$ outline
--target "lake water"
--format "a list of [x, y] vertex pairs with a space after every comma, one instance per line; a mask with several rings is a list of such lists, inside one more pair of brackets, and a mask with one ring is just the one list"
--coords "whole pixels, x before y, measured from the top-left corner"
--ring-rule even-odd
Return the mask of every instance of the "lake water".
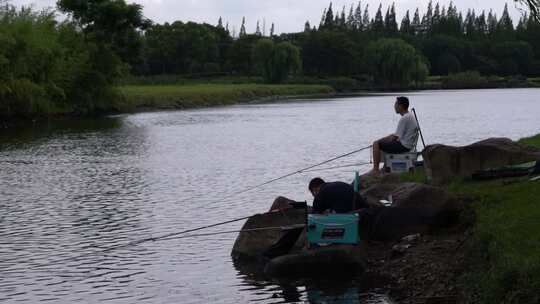
[[[329, 180], [352, 180], [355, 168], [313, 172], [298, 175], [234, 197], [222, 198], [253, 185], [370, 144], [374, 139], [393, 132], [399, 118], [393, 111], [395, 93], [336, 99], [292, 100], [280, 103], [246, 105], [196, 110], [142, 113], [91, 120], [52, 122], [27, 128], [0, 129], [0, 302], [103, 303], [289, 303], [293, 302], [330, 303], [387, 303], [383, 290], [370, 285], [360, 278], [346, 279], [342, 282], [308, 281], [276, 282], [233, 264], [230, 253], [236, 234], [229, 234], [153, 242], [99, 254], [90, 254], [114, 245], [266, 211], [276, 196], [283, 195], [296, 200], [312, 200], [306, 188], [309, 180], [318, 175]], [[426, 143], [466, 144], [489, 137], [508, 137], [515, 139], [540, 133], [540, 89], [518, 89], [514, 90], [443, 91], [407, 93], [418, 113]], [[335, 166], [369, 161], [369, 153], [363, 152], [331, 164]], [[204, 232], [239, 229], [243, 222], [211, 229]], [[362, 171], [369, 169], [365, 166], [356, 169]]]

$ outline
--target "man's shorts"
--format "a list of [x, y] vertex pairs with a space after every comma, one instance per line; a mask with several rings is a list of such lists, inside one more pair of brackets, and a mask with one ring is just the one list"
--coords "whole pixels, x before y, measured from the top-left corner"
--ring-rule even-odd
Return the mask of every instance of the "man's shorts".
[[396, 154], [405, 153], [410, 151], [410, 149], [409, 149], [404, 146], [397, 140], [384, 140], [379, 142], [379, 146], [381, 150], [387, 153]]

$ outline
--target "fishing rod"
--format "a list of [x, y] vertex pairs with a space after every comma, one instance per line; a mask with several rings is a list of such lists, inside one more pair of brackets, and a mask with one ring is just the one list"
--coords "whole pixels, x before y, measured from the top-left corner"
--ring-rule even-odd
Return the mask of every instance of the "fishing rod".
[[363, 163], [357, 163], [353, 164], [345, 165], [338, 166], [325, 168], [315, 169], [304, 171], [303, 172], [303, 173], [316, 172], [330, 170], [338, 169], [342, 168], [357, 167], [368, 165], [373, 163], [371, 162], [365, 162]]
[[[258, 231], [283, 229], [290, 228], [299, 228], [299, 225], [282, 227], [271, 227], [247, 229], [218, 232], [203, 234], [196, 234], [184, 236], [184, 234], [224, 225], [248, 219], [254, 215], [244, 217], [213, 224], [185, 230], [179, 232], [164, 234], [159, 236], [146, 238], [134, 241], [119, 245], [109, 247], [98, 251], [81, 254], [77, 256], [57, 260], [50, 263], [35, 265], [24, 269], [35, 269], [49, 266], [64, 262], [69, 262], [76, 261], [82, 258], [105, 254], [115, 250], [139, 245], [144, 243], [161, 241], [162, 240], [167, 240], [194, 237], [216, 235], [221, 234]], [[263, 213], [266, 214], [279, 213], [283, 210], [276, 210]]]
[[[51, 263], [29, 267], [32, 269], [44, 267], [60, 263], [62, 262], [73, 261], [86, 257], [94, 255], [101, 255], [115, 250], [135, 246], [149, 242], [153, 242], [164, 239], [175, 237], [192, 232], [198, 231], [228, 224], [248, 219], [253, 215], [243, 217], [218, 223], [185, 230], [166, 234], [154, 237], [150, 237], [106, 248], [95, 252], [82, 254], [77, 256], [58, 260]], [[244, 193], [280, 180], [294, 175], [299, 174], [320, 166], [348, 156], [371, 148], [371, 145], [332, 158], [316, 164], [301, 169], [285, 175], [272, 179], [268, 181], [242, 190], [223, 197], [219, 200], [215, 201], [215, 203], [219, 202], [224, 199], [230, 198], [240, 194]], [[266, 213], [280, 212], [282, 210], [277, 210], [268, 212]]]
[[316, 164], [301, 169], [284, 175], [267, 181], [257, 185], [249, 187], [245, 189], [231, 194], [227, 196], [221, 198], [224, 199], [230, 198], [250, 191], [264, 186], [272, 183], [286, 178], [298, 174], [300, 174], [312, 169], [334, 161], [339, 159], [344, 158], [356, 153], [372, 148], [372, 145], [359, 149], [346, 153]]
[[49, 266], [65, 262], [69, 262], [76, 261], [82, 258], [99, 255], [105, 254], [118, 249], [127, 248], [132, 246], [136, 246], [145, 243], [158, 241], [167, 238], [176, 237], [180, 235], [215, 227], [224, 225], [240, 221], [245, 220], [252, 216], [248, 216], [239, 218], [222, 222], [191, 229], [189, 229], [174, 233], [170, 233], [154, 237], [151, 237], [138, 240], [119, 245], [112, 246], [98, 251], [88, 253], [84, 253], [74, 257], [70, 257], [53, 261], [49, 263], [34, 265], [25, 269], [35, 269]]
[[[284, 175], [267, 181], [257, 185], [251, 186], [242, 190], [228, 194], [228, 195], [223, 196], [218, 200], [212, 201], [208, 204], [212, 204], [221, 202], [222, 200], [232, 198], [236, 196], [256, 189], [272, 183], [286, 178], [298, 174], [310, 172], [309, 170], [323, 165], [332, 162], [336, 160], [341, 159], [356, 153], [372, 148], [372, 145], [365, 147], [335, 157], [319, 163]], [[187, 202], [193, 199], [196, 199], [200, 197], [200, 195], [195, 195], [188, 198], [182, 200], [182, 202]]]
[[412, 111], [415, 117], [415, 119], [417, 123], [420, 136], [420, 138], [421, 138], [424, 149], [426, 148], [426, 146], [422, 132], [420, 126], [418, 118], [416, 112], [414, 108], [412, 108]]
[[255, 232], [259, 231], [282, 230], [294, 229], [298, 228], [302, 228], [306, 226], [305, 224], [296, 224], [298, 225], [284, 226], [268, 227], [260, 228], [256, 228], [236, 230], [223, 231], [210, 233], [195, 234], [168, 238], [164, 238], [157, 241], [164, 241], [169, 240], [189, 238], [196, 237], [210, 236], [228, 234], [234, 233]]
[[[257, 232], [264, 231], [281, 230], [279, 231], [297, 229], [302, 228], [306, 226], [305, 224], [294, 224], [296, 225], [284, 226], [265, 227], [259, 228], [255, 228], [235, 230], [221, 231], [209, 233], [193, 234], [188, 235], [176, 236], [164, 238], [157, 238], [153, 241], [165, 241], [179, 239], [192, 238], [210, 236], [238, 233]], [[95, 252], [88, 254], [79, 256], [75, 258], [71, 258], [57, 261], [51, 263], [39, 265], [35, 265], [30, 267], [24, 267], [25, 270], [31, 269], [35, 269], [43, 267], [50, 266], [62, 261], [75, 261], [80, 258], [95, 255], [99, 253], [104, 253], [105, 251]], [[83, 279], [87, 279], [86, 275]]]

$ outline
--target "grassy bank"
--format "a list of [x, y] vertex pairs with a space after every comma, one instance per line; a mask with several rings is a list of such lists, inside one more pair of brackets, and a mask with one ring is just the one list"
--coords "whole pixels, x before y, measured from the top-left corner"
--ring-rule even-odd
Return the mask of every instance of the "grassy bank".
[[275, 85], [253, 84], [237, 84], [233, 85], [225, 84], [195, 84], [191, 85], [131, 85], [119, 87], [120, 91], [124, 96], [124, 101], [117, 104], [117, 110], [123, 112], [144, 108], [155, 108], [159, 109], [174, 108], [185, 108], [202, 107], [220, 105], [227, 105], [268, 98], [281, 98], [291, 96], [326, 94], [332, 94], [334, 91], [331, 87], [323, 85]]
[[[291, 77], [287, 82], [288, 85], [322, 85], [332, 87], [336, 92], [375, 91], [418, 90], [466, 89], [507, 88], [536, 88], [540, 87], [540, 78], [528, 78], [521, 76], [489, 76], [481, 75], [477, 72], [463, 72], [446, 76], [430, 76], [424, 82], [417, 85], [413, 84], [403, 87], [389, 87], [378, 85], [373, 83], [373, 79], [368, 75], [357, 75], [353, 77], [321, 77], [299, 76]], [[190, 86], [203, 84], [222, 85], [238, 85], [255, 84], [264, 85], [262, 77], [250, 76], [210, 75], [154, 75], [152, 76], [132, 76], [122, 79], [121, 85], [125, 86], [156, 85], [185, 85]]]
[[[476, 220], [472, 236], [468, 242], [467, 253], [466, 271], [462, 279], [468, 298], [467, 303], [540, 303], [540, 181], [529, 181], [529, 178], [515, 178], [511, 179], [480, 182], [458, 182], [447, 186], [450, 191], [462, 197], [473, 198], [473, 207], [476, 214]], [[403, 176], [403, 180], [421, 182], [425, 181], [425, 176], [420, 172]], [[519, 142], [540, 148], [540, 135], [523, 139]]]

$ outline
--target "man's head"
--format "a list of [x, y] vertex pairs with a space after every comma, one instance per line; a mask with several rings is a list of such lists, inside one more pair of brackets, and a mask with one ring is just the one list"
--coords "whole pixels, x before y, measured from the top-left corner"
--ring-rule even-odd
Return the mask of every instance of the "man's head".
[[403, 114], [407, 112], [408, 112], [409, 104], [409, 100], [407, 97], [401, 96], [399, 97], [397, 97], [395, 105], [395, 110], [397, 114]]
[[310, 191], [314, 197], [318, 194], [321, 188], [325, 183], [326, 182], [322, 179], [318, 177], [311, 180], [308, 187]]

